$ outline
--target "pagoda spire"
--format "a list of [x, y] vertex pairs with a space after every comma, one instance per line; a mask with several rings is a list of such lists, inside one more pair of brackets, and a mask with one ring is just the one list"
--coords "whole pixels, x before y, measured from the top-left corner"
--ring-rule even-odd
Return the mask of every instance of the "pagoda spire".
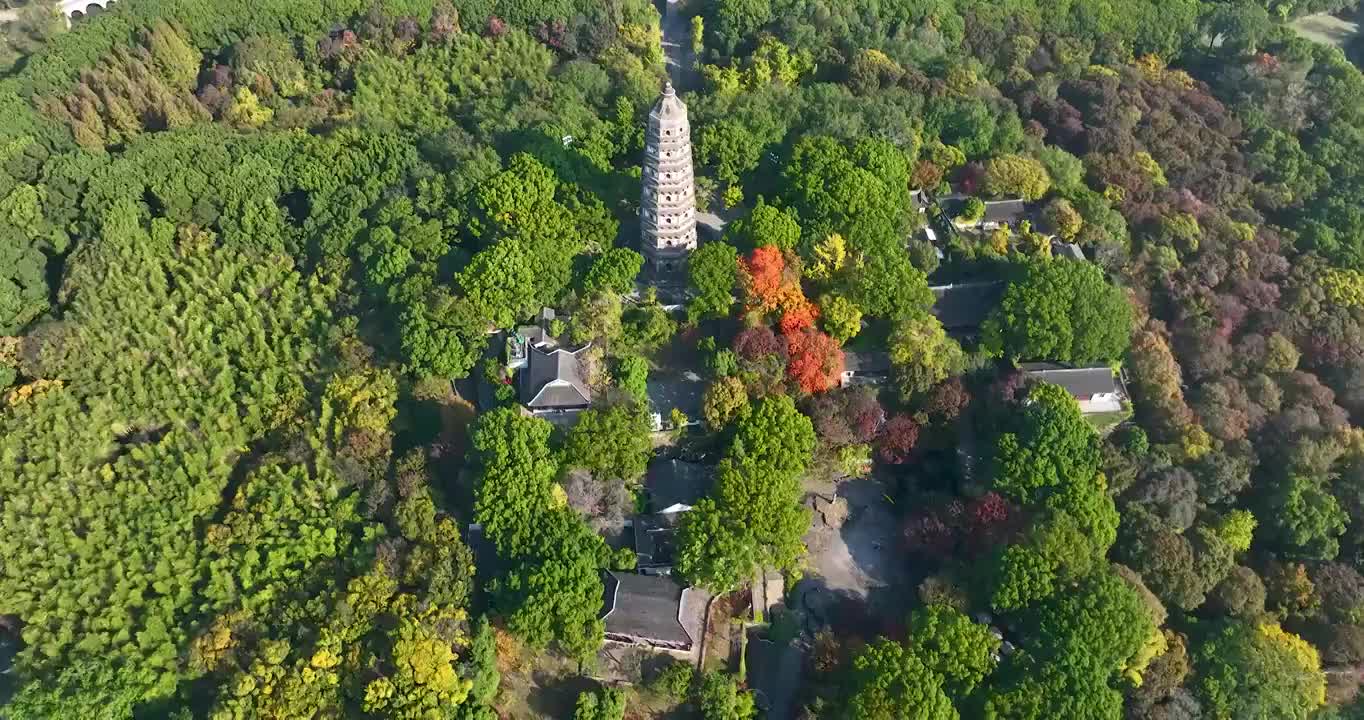
[[697, 243], [694, 178], [687, 107], [678, 97], [671, 82], [665, 82], [661, 96], [648, 117], [645, 156], [642, 171], [642, 185], [640, 219], [642, 252], [656, 271], [680, 270]]

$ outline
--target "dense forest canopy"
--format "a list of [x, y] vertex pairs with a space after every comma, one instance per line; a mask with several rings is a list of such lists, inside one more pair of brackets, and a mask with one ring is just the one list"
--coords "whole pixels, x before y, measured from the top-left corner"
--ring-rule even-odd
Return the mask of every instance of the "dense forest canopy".
[[[754, 717], [759, 703], [744, 664], [649, 667], [643, 684], [569, 682], [576, 704], [536, 685], [546, 673], [600, 678], [602, 577], [631, 572], [639, 558], [610, 533], [648, 505], [640, 486], [653, 458], [702, 457], [713, 477], [676, 529], [676, 575], [738, 607], [754, 577], [815, 575], [807, 499], [828, 485], [874, 481], [896, 516], [885, 543], [912, 582], [889, 606], [851, 601], [815, 630], [790, 592], [786, 613], [757, 620], [766, 636], [803, 652], [790, 715], [823, 718], [1343, 719], [1364, 717], [1364, 433], [1364, 78], [1345, 51], [1299, 38], [1288, 23], [1307, 14], [1355, 12], [1346, 0], [683, 0], [670, 24], [645, 0], [123, 0], [68, 27], [45, 3], [0, 2], [17, 9], [0, 46], [0, 664], [0, 718], [492, 718]], [[646, 121], [666, 74], [664, 25], [686, 28], [687, 66], [672, 69], [690, 111], [698, 204], [729, 222], [691, 256], [678, 299], [653, 286], [637, 242]], [[582, 348], [577, 372], [593, 399], [570, 429], [524, 412], [499, 332], [539, 320], [541, 332]], [[1131, 412], [1100, 422], [1063, 386], [1029, 380], [1030, 361], [1120, 368]], [[974, 334], [944, 320], [930, 285], [997, 287]], [[656, 403], [653, 387], [685, 371], [705, 383], [694, 417]], [[842, 387], [872, 352], [886, 355], [885, 385]], [[988, 208], [1014, 199], [1029, 218], [986, 227]]]

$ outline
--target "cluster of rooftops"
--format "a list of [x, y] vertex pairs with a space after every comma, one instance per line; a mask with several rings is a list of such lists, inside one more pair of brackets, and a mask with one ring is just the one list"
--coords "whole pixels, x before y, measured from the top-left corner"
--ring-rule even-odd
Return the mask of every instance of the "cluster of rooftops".
[[[690, 652], [698, 639], [708, 595], [698, 589], [684, 587], [671, 576], [678, 519], [707, 494], [711, 480], [709, 467], [679, 459], [655, 459], [650, 465], [643, 484], [648, 510], [625, 522], [616, 534], [617, 542], [634, 550], [637, 560], [637, 571], [608, 573], [603, 579], [603, 615], [607, 640], [667, 651]], [[548, 309], [541, 313], [540, 324], [519, 327], [506, 335], [507, 366], [512, 370], [526, 413], [572, 415], [592, 405], [593, 393], [585, 381], [580, 356], [585, 347], [564, 347], [547, 329], [556, 316]], [[1120, 412], [1125, 395], [1121, 377], [1109, 366], [1071, 367], [1055, 363], [1024, 363], [1020, 368], [1029, 378], [1059, 385], [1075, 397], [1083, 413]], [[935, 287], [934, 313], [949, 331], [958, 335], [974, 334], [1002, 292], [1001, 282], [979, 282]], [[842, 384], [878, 384], [888, 380], [891, 368], [887, 352], [851, 352], [846, 354]]]
[[506, 367], [513, 372], [521, 402], [531, 413], [578, 411], [588, 408], [593, 400], [592, 388], [585, 381], [581, 355], [590, 345], [571, 347], [562, 345], [550, 332], [550, 324], [557, 318], [554, 310], [545, 307], [540, 316], [540, 324], [521, 326], [506, 335]]
[[682, 587], [672, 576], [676, 532], [680, 518], [709, 492], [712, 477], [710, 466], [675, 458], [657, 458], [650, 464], [644, 480], [646, 511], [627, 521], [616, 535], [618, 544], [632, 545], [637, 561], [637, 571], [633, 573], [609, 573], [604, 582], [603, 620], [606, 624], [606, 638], [611, 641], [685, 652], [691, 650], [696, 640], [708, 595], [698, 589]]
[[[984, 211], [978, 220], [966, 220], [958, 216], [965, 203], [972, 196], [954, 189], [948, 194], [936, 197], [923, 190], [912, 191], [911, 198], [915, 209], [921, 214], [929, 215], [932, 209], [934, 214], [929, 218], [937, 221], [938, 230], [930, 223], [922, 229], [925, 238], [937, 248], [941, 259], [939, 229], [950, 233], [963, 232], [982, 234], [1002, 227], [1019, 228], [1024, 221], [1036, 224], [1038, 217], [1032, 206], [1022, 198], [1013, 198], [983, 201]], [[1062, 258], [1081, 261], [1086, 259], [1083, 249], [1077, 244], [1050, 236], [1051, 254]]]
[[[605, 573], [601, 615], [607, 640], [669, 651], [690, 652], [703, 631], [705, 606], [710, 597], [699, 589], [684, 587], [671, 577], [677, 522], [709, 490], [710, 468], [678, 459], [654, 459], [643, 483], [648, 510], [623, 523], [614, 535], [618, 544], [631, 546], [637, 557], [637, 571]], [[678, 195], [672, 187], [691, 185], [689, 130], [685, 106], [668, 85], [650, 117], [641, 216], [641, 246], [654, 269], [675, 270], [681, 267], [674, 254], [684, 261], [686, 252], [695, 247], [695, 221], [690, 194]], [[594, 399], [582, 358], [589, 345], [571, 346], [550, 331], [556, 312], [546, 307], [536, 322], [505, 333], [506, 364], [527, 414], [571, 416], [590, 407]], [[968, 198], [957, 191], [938, 198], [919, 190], [911, 196], [918, 212], [931, 216], [925, 235], [941, 252], [934, 224], [944, 233], [986, 232], [1032, 219], [1030, 206], [1022, 199], [986, 201], [980, 220], [963, 221], [955, 212]], [[1072, 367], [1054, 363], [1031, 363], [1020, 367], [1030, 378], [1053, 383], [1072, 393], [1085, 413], [1121, 411], [1125, 394], [1120, 376], [1108, 366]], [[982, 281], [933, 286], [933, 312], [948, 333], [961, 339], [974, 336], [1005, 290], [1003, 281]], [[880, 384], [888, 379], [892, 368], [887, 352], [846, 352], [842, 384]], [[1086, 260], [1080, 247], [1052, 239], [1052, 254], [1075, 261]], [[666, 217], [683, 223], [665, 233], [643, 221]], [[681, 247], [662, 240], [685, 230]], [[670, 143], [664, 156], [658, 152], [664, 143]]]
[[[564, 344], [549, 332], [549, 325], [556, 317], [554, 310], [546, 308], [540, 315], [540, 324], [520, 326], [505, 335], [506, 366], [513, 374], [521, 404], [532, 414], [574, 413], [591, 407], [593, 392], [586, 380], [581, 354], [591, 345], [572, 346]], [[1031, 378], [1056, 384], [1071, 392], [1085, 413], [1119, 411], [1126, 395], [1120, 375], [1108, 366], [1073, 367], [1058, 363], [1025, 363], [1019, 368]], [[974, 336], [1004, 291], [1003, 281], [992, 281], [933, 286], [935, 302], [931, 310], [949, 334], [961, 338]], [[888, 352], [847, 352], [841, 384], [880, 384], [889, 378], [891, 367]]]

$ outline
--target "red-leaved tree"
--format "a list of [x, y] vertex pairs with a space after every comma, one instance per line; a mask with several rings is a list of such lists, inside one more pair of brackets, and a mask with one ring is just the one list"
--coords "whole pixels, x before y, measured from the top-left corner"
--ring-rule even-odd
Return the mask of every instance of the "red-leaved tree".
[[971, 396], [959, 377], [953, 377], [935, 387], [924, 407], [929, 416], [936, 421], [947, 423], [956, 420], [971, 400]]
[[787, 344], [773, 332], [771, 328], [763, 325], [745, 329], [737, 334], [733, 343], [733, 349], [743, 359], [752, 362], [760, 360], [764, 357], [771, 355], [785, 356]]
[[840, 345], [827, 334], [810, 329], [786, 336], [788, 352], [787, 376], [805, 392], [811, 394], [825, 391], [836, 385], [844, 368], [844, 355]]
[[854, 387], [846, 391], [844, 398], [845, 412], [856, 442], [863, 443], [871, 442], [880, 430], [886, 419], [885, 411], [879, 402], [876, 393], [867, 387]]
[[917, 442], [920, 428], [911, 417], [903, 414], [897, 414], [889, 419], [885, 424], [878, 442], [878, 454], [882, 461], [891, 464], [901, 464], [908, 461]]

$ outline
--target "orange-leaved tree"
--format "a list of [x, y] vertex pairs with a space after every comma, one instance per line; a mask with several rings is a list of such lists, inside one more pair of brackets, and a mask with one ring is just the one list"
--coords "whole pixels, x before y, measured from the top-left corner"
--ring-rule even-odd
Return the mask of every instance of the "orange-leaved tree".
[[788, 291], [790, 283], [786, 276], [786, 263], [781, 251], [774, 246], [769, 245], [754, 249], [748, 257], [739, 259], [740, 279], [745, 297], [746, 306], [750, 311], [771, 312], [778, 308], [783, 294]]
[[781, 309], [781, 317], [779, 321], [779, 327], [783, 335], [790, 336], [803, 331], [814, 328], [815, 322], [819, 315], [817, 306], [807, 300], [797, 287], [797, 293], [785, 295]]
[[790, 335], [813, 327], [818, 316], [818, 308], [806, 298], [800, 283], [801, 273], [797, 263], [792, 263], [773, 245], [758, 247], [739, 261], [741, 283], [745, 297], [747, 310], [765, 315], [776, 312], [780, 314], [779, 326], [783, 335]]
[[787, 376], [806, 393], [816, 393], [825, 391], [837, 384], [844, 369], [844, 354], [838, 342], [826, 334], [813, 329], [807, 329], [786, 335], [789, 356], [787, 368]]

